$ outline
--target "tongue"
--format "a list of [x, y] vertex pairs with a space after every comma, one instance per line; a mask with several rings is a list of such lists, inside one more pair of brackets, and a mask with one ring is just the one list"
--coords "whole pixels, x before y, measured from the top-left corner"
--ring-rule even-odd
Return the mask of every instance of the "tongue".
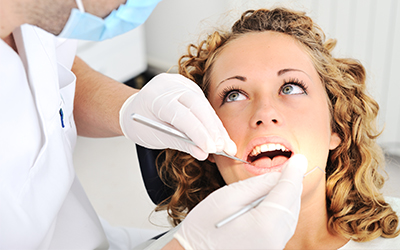
[[262, 157], [253, 162], [254, 165], [258, 167], [267, 168], [271, 168], [280, 165], [284, 163], [288, 160], [288, 157], [282, 156], [274, 156], [272, 160], [268, 157]]

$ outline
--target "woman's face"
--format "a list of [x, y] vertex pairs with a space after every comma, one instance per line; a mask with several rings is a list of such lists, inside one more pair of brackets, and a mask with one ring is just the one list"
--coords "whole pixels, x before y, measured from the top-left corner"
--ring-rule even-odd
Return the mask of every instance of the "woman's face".
[[[237, 156], [242, 159], [253, 162], [251, 166], [224, 157], [213, 155], [210, 160], [215, 161], [226, 183], [228, 184], [254, 176], [269, 172], [280, 171], [290, 156], [300, 153], [306, 156], [308, 160], [308, 171], [317, 166], [325, 169], [329, 150], [337, 147], [340, 142], [338, 135], [331, 132], [329, 107], [326, 93], [310, 58], [301, 45], [288, 35], [268, 31], [264, 32], [246, 34], [229, 43], [218, 56], [214, 64], [211, 74], [211, 82], [209, 88], [209, 100], [231, 137], [238, 147]], [[322, 175], [318, 177], [319, 181]]]

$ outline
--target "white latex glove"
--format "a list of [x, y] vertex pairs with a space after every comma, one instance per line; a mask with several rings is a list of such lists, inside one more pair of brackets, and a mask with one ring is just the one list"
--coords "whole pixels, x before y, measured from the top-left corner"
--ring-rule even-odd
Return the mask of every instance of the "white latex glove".
[[[169, 148], [179, 150], [190, 154], [199, 160], [203, 160], [207, 158], [208, 154], [223, 151], [231, 155], [235, 155], [237, 150], [235, 143], [230, 138], [225, 128], [198, 85], [189, 79], [179, 74], [171, 74], [163, 73], [155, 77], [150, 81], [136, 94], [132, 96], [125, 102], [120, 111], [120, 125], [125, 136], [142, 146], [153, 149], [162, 149]], [[197, 147], [171, 136], [155, 130], [132, 120], [131, 115], [133, 112], [151, 119], [174, 127], [187, 135], [197, 146]]]
[[[303, 176], [307, 168], [307, 159], [302, 155], [294, 155], [281, 173], [271, 173], [255, 177], [226, 186], [214, 192], [193, 209], [182, 223], [181, 227], [174, 236], [186, 250], [193, 249], [283, 249], [294, 233], [297, 225], [300, 208]], [[269, 195], [255, 208], [219, 228], [214, 225], [266, 194]]]

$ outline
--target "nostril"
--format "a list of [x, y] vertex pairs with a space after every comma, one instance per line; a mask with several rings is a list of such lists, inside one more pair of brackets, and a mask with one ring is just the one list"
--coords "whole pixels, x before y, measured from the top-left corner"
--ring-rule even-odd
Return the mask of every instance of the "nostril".
[[[264, 123], [263, 122], [263, 121], [260, 120], [256, 122], [257, 127], [258, 126]], [[275, 124], [279, 123], [278, 122], [278, 120], [276, 119], [272, 119], [271, 122]]]

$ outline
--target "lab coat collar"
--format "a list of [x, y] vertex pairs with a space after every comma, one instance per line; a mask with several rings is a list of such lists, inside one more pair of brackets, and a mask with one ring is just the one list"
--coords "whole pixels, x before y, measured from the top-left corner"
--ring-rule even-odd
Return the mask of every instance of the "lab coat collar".
[[[21, 60], [25, 67], [27, 78], [34, 96], [36, 104], [41, 112], [39, 115], [41, 119], [49, 120], [58, 115], [59, 103], [60, 99], [59, 94], [58, 84], [55, 84], [58, 80], [56, 57], [55, 53], [54, 36], [38, 28], [25, 24], [16, 29], [13, 33]], [[50, 71], [43, 69], [54, 69]], [[34, 82], [36, 84], [30, 84]]]

